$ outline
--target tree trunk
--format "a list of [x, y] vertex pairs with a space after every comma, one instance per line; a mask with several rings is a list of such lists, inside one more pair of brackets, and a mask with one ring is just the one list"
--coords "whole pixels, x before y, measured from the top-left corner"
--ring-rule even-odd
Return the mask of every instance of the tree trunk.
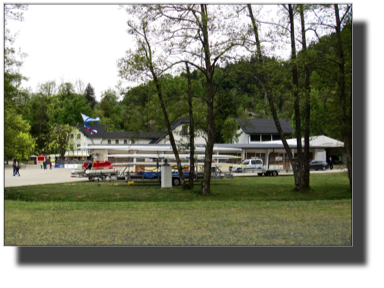
[[170, 124], [167, 112], [164, 104], [161, 87], [157, 77], [152, 68], [151, 66], [151, 70], [156, 87], [161, 106], [166, 124], [171, 145], [176, 159], [178, 171], [180, 178], [181, 184], [183, 189], [185, 189], [185, 183], [179, 155]]
[[201, 183], [201, 192], [203, 195], [207, 195], [211, 194], [210, 190], [211, 174], [212, 159], [214, 142], [214, 108], [213, 97], [214, 99], [213, 90], [213, 75], [214, 71], [211, 65], [211, 58], [209, 46], [208, 31], [208, 19], [207, 4], [201, 4], [201, 8], [202, 18], [201, 20], [202, 26], [201, 25], [203, 36], [203, 45], [205, 57], [206, 72], [206, 86], [207, 108], [207, 142], [205, 154], [205, 159], [203, 180]]
[[295, 176], [295, 188], [298, 192], [303, 189], [303, 164], [301, 134], [301, 125], [299, 99], [299, 95], [298, 76], [296, 58], [295, 38], [293, 9], [291, 4], [288, 4], [289, 17], [290, 21], [291, 51], [292, 73], [293, 78], [294, 100], [295, 121], [296, 127], [297, 153], [298, 157], [298, 165], [297, 170]]
[[276, 127], [278, 131], [284, 147], [287, 154], [288, 154], [289, 160], [292, 166], [294, 174], [295, 182], [295, 190], [301, 190], [301, 185], [296, 185], [296, 183], [301, 182], [296, 180], [300, 177], [301, 174], [299, 170], [299, 166], [293, 161], [293, 155], [291, 150], [287, 142], [281, 126], [279, 121], [271, 92], [267, 81], [265, 75], [260, 42], [258, 35], [258, 30], [255, 19], [253, 15], [252, 8], [250, 4], [248, 4], [248, 9], [250, 16], [255, 37], [257, 49], [257, 58], [259, 62], [260, 66], [260, 71], [262, 80], [267, 97], [270, 105], [271, 111]]
[[205, 155], [205, 159], [204, 170], [203, 180], [201, 184], [201, 194], [210, 194], [211, 170], [212, 164], [212, 160], [214, 141], [214, 118], [213, 107], [212, 86], [212, 82], [207, 80], [207, 95], [208, 99], [207, 108], [207, 125], [208, 139], [206, 147]]
[[304, 189], [310, 189], [310, 181], [309, 158], [309, 144], [310, 122], [310, 93], [309, 70], [307, 64], [306, 66], [307, 58], [306, 33], [305, 27], [304, 14], [304, 9], [302, 4], [300, 4], [301, 29], [302, 35], [302, 51], [304, 54], [305, 59], [304, 68], [305, 85], [304, 89], [305, 101], [305, 112], [304, 143], [304, 163], [303, 186]]
[[350, 121], [348, 117], [346, 109], [347, 105], [346, 95], [345, 88], [345, 68], [344, 70], [345, 62], [344, 57], [343, 46], [341, 36], [341, 21], [340, 21], [338, 5], [334, 4], [336, 23], [337, 50], [338, 64], [339, 71], [338, 76], [338, 90], [341, 113], [342, 133], [344, 141], [344, 148], [346, 156], [346, 163], [348, 171], [349, 181], [350, 187], [352, 187], [352, 135], [351, 126], [349, 125]]
[[191, 84], [191, 79], [190, 70], [188, 65], [186, 62], [186, 68], [188, 80], [188, 96], [189, 116], [189, 124], [190, 130], [189, 128], [190, 146], [190, 159], [189, 180], [189, 188], [193, 190], [194, 184], [194, 168], [195, 164], [194, 157], [194, 119], [193, 114]]

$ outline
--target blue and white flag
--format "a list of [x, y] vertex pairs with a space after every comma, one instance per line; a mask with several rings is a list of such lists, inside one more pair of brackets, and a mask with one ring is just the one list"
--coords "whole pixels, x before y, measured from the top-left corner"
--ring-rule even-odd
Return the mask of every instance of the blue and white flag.
[[97, 121], [100, 121], [99, 117], [98, 117], [94, 119], [91, 118], [81, 113], [84, 123], [92, 122], [96, 122], [98, 124], [100, 123]]
[[96, 122], [98, 124], [100, 123], [97, 121], [100, 121], [99, 117], [98, 117], [94, 119], [91, 118], [81, 113], [84, 123], [84, 127], [86, 128], [86, 132], [91, 132], [91, 134], [97, 134], [97, 130], [92, 130], [89, 125], [89, 122]]

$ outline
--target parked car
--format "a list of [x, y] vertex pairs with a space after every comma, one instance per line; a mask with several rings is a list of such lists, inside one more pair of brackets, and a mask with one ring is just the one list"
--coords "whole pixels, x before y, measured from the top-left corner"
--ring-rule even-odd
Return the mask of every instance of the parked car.
[[309, 169], [312, 170], [319, 170], [319, 169], [324, 171], [325, 170], [329, 168], [329, 166], [327, 162], [326, 161], [318, 160], [314, 160], [309, 163]]
[[254, 158], [256, 159], [245, 159], [241, 164], [246, 166], [239, 167], [235, 167], [235, 169], [230, 169], [234, 172], [236, 172], [241, 173], [248, 169], [262, 169], [263, 167], [263, 160], [258, 158]]

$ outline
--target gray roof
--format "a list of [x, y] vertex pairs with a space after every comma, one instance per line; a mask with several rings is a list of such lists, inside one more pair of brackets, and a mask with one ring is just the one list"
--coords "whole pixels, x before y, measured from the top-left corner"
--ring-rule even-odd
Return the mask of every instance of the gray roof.
[[171, 124], [171, 129], [173, 130], [178, 126], [181, 124], [187, 123], [191, 122], [189, 120], [189, 116], [186, 116], [177, 120], [172, 123]]
[[103, 139], [111, 138], [116, 139], [114, 138], [123, 139], [135, 138], [144, 139], [151, 139], [156, 138], [162, 136], [162, 133], [152, 132], [131, 132], [127, 131], [129, 132], [104, 132], [103, 137]]
[[[180, 124], [189, 123], [189, 117], [187, 116], [184, 117], [179, 119], [175, 121], [170, 124], [171, 126], [171, 130], [173, 131], [176, 127], [180, 125]], [[168, 135], [168, 132], [166, 128], [165, 131], [162, 133], [158, 133], [161, 135], [157, 138], [152, 140], [149, 144], [156, 144], [158, 143], [164, 138]]]
[[[274, 119], [236, 119], [236, 120], [239, 124], [242, 130], [247, 134], [274, 134], [278, 135], [279, 134], [275, 124]], [[281, 126], [284, 134], [289, 135], [293, 133], [293, 129], [290, 125], [288, 120], [284, 119], [279, 119], [280, 123]]]
[[106, 129], [106, 125], [89, 125], [92, 130], [97, 130], [97, 134], [91, 134], [90, 132], [86, 132], [85, 129], [84, 125], [78, 125], [79, 130], [87, 137], [90, 138], [99, 138], [106, 139], [110, 138], [115, 139], [128, 139], [132, 138], [149, 139], [155, 139], [162, 136], [163, 135], [162, 133], [154, 132], [129, 132], [131, 131], [125, 132], [107, 132]]
[[78, 128], [86, 137], [91, 138], [102, 138], [104, 133], [106, 132], [106, 125], [89, 125], [92, 130], [97, 130], [97, 134], [91, 134], [91, 132], [86, 132], [84, 125], [77, 125]]

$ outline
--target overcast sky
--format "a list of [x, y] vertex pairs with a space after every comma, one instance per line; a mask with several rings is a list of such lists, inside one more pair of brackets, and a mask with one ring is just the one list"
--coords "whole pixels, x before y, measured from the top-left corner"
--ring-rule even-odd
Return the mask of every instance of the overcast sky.
[[[14, 46], [16, 51], [20, 48], [22, 52], [28, 54], [21, 69], [20, 73], [30, 79], [23, 84], [24, 87], [30, 87], [35, 93], [39, 83], [55, 80], [58, 86], [63, 82], [70, 82], [74, 84], [76, 80], [81, 80], [85, 86], [90, 83], [95, 90], [96, 98], [100, 102], [102, 92], [110, 88], [117, 90], [116, 86], [119, 80], [118, 73], [117, 60], [123, 57], [128, 49], [133, 46], [133, 37], [126, 32], [128, 16], [123, 9], [119, 9], [119, 5], [104, 5], [100, 4], [84, 5], [30, 4], [24, 14], [24, 21], [8, 21], [12, 34], [19, 32]], [[280, 57], [289, 56], [290, 49], [285, 49], [277, 53]], [[263, 12], [273, 9], [274, 5], [263, 8]]]
[[29, 5], [28, 10], [24, 12], [24, 22], [9, 21], [12, 34], [19, 31], [15, 44], [17, 50], [19, 46], [22, 52], [29, 54], [24, 61], [21, 73], [30, 79], [23, 85], [31, 88], [35, 91], [38, 83], [54, 80], [60, 85], [62, 78], [66, 82], [75, 83], [76, 79], [81, 79], [85, 84], [89, 83], [94, 87], [97, 100], [100, 100], [101, 93], [109, 88], [114, 89], [119, 79], [116, 62], [118, 58], [122, 58], [132, 42], [130, 36], [126, 33], [127, 27], [127, 16], [124, 10], [119, 10], [118, 5]]

